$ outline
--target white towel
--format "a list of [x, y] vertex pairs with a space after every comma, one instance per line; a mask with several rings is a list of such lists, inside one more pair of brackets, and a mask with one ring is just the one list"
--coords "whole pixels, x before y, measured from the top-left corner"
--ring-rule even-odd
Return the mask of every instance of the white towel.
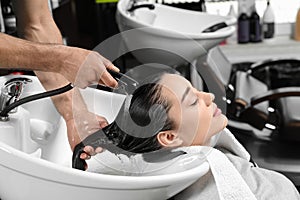
[[[211, 171], [214, 177], [218, 192], [221, 200], [256, 200], [256, 198], [240, 174], [233, 165], [230, 161], [225, 155], [225, 154], [214, 148], [212, 148], [211, 152], [207, 155], [207, 159], [209, 163]], [[215, 146], [222, 147], [230, 151], [238, 156], [250, 161], [250, 155], [245, 149], [236, 139], [233, 135], [228, 129], [224, 129], [224, 130], [214, 137], [212, 142], [215, 143]]]
[[213, 149], [207, 157], [210, 167], [212, 173], [216, 184], [220, 200], [256, 200], [256, 198], [240, 174], [229, 160], [223, 153], [216, 149]]

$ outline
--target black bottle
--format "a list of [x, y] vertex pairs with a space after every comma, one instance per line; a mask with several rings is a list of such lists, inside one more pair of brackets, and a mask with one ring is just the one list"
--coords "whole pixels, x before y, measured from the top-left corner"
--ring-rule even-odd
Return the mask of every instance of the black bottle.
[[248, 43], [250, 38], [249, 36], [250, 30], [249, 22], [249, 18], [245, 12], [243, 11], [242, 11], [238, 18], [238, 28], [237, 26], [238, 32], [238, 43]]
[[251, 14], [250, 19], [249, 17], [250, 25], [250, 41], [253, 42], [261, 42], [262, 34], [262, 30], [260, 22], [260, 18], [256, 11], [255, 7], [253, 11]]

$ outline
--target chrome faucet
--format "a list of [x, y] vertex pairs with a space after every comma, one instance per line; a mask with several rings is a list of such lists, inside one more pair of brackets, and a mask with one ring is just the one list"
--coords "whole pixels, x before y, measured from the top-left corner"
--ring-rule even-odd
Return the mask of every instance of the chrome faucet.
[[[25, 84], [26, 84], [33, 81], [32, 80], [28, 78], [23, 77], [19, 77], [17, 78], [13, 78], [7, 81], [1, 89], [0, 102], [0, 111], [1, 111], [6, 108], [6, 107], [19, 100], [19, 99], [21, 95]], [[11, 110], [10, 113], [13, 113], [17, 111], [17, 108]], [[0, 119], [3, 121], [7, 121], [9, 119]]]

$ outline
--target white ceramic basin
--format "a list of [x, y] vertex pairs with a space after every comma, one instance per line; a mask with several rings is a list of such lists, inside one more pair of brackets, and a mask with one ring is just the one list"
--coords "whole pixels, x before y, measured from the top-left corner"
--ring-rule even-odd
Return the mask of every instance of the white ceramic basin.
[[[184, 171], [161, 175], [139, 176], [125, 176], [117, 175], [99, 174], [77, 170], [70, 167], [72, 154], [67, 141], [65, 123], [55, 109], [50, 99], [49, 98], [39, 100], [20, 106], [17, 113], [10, 115], [10, 121], [0, 123], [0, 196], [1, 200], [22, 200], [26, 199], [35, 200], [42, 200], [65, 199], [80, 200], [84, 199], [93, 200], [105, 199], [116, 200], [122, 199], [126, 200], [155, 199], [166, 199], [177, 193], [187, 187], [208, 171], [209, 167], [206, 162], [201, 165], [194, 166]], [[82, 92], [83, 95], [90, 109], [98, 114], [106, 116], [109, 121], [112, 121], [124, 98], [123, 96], [88, 88]], [[23, 96], [44, 91], [36, 77], [25, 76], [32, 79], [33, 83], [26, 85]], [[10, 76], [0, 78], [0, 85], [2, 85]]]
[[[208, 50], [215, 46], [223, 40], [233, 34], [235, 30], [234, 26], [232, 26], [235, 22], [235, 18], [216, 15], [176, 8], [160, 4], [154, 4], [155, 8], [151, 10], [147, 8], [141, 8], [137, 9], [131, 13], [127, 12], [128, 7], [130, 0], [121, 0], [118, 2], [116, 18], [118, 25], [127, 48], [137, 59], [143, 63], [160, 63], [172, 66], [180, 64], [186, 61], [191, 62], [201, 55], [206, 54]], [[202, 33], [202, 31], [211, 26], [222, 22], [225, 22], [228, 26], [214, 32], [206, 33]], [[136, 51], [141, 49], [144, 51]]]

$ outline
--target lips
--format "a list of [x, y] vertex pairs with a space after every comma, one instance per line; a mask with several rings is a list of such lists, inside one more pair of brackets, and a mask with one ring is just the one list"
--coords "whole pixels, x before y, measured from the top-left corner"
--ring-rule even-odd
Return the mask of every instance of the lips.
[[222, 114], [222, 112], [216, 105], [215, 110], [213, 116], [214, 117], [218, 116]]

